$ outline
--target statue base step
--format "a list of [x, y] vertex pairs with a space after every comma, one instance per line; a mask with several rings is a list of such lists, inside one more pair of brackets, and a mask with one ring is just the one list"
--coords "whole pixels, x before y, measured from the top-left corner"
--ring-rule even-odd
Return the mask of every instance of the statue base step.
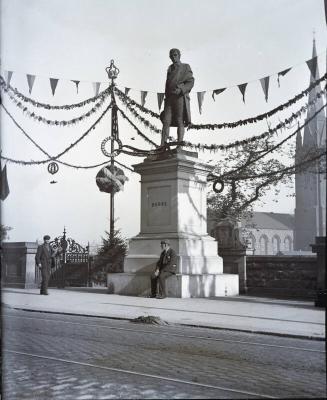
[[[234, 296], [239, 295], [239, 282], [237, 274], [224, 274], [193, 274], [192, 275], [180, 274], [173, 275], [167, 279], [166, 283], [167, 293], [168, 297], [183, 298], [200, 298], [211, 297]], [[131, 273], [125, 272], [123, 273], [109, 273], [107, 276], [107, 284], [109, 293], [115, 294], [135, 296], [146, 296], [150, 295], [150, 273]]]

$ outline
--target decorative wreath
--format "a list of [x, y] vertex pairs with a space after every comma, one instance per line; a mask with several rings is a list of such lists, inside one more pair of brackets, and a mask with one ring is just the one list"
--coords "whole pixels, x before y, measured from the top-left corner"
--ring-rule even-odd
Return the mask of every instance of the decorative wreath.
[[108, 193], [116, 193], [123, 189], [124, 184], [128, 179], [124, 174], [123, 170], [115, 166], [107, 165], [97, 172], [96, 179], [96, 183], [100, 191]]

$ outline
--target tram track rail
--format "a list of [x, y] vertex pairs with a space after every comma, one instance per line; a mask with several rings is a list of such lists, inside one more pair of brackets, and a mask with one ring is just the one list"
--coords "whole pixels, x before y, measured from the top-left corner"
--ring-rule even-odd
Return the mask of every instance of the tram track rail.
[[[299, 351], [315, 353], [320, 353], [325, 354], [327, 351], [323, 350], [293, 346], [279, 345], [275, 344], [246, 341], [242, 340], [228, 339], [217, 338], [205, 336], [187, 335], [179, 333], [165, 332], [157, 330], [131, 328], [111, 326], [99, 324], [94, 324], [70, 321], [62, 320], [61, 319], [45, 318], [26, 316], [18, 316], [3, 314], [3, 318], [24, 319], [31, 320], [44, 321], [69, 325], [93, 328], [101, 328], [109, 330], [121, 331], [125, 331], [131, 333], [143, 333], [155, 335], [183, 338], [185, 339], [200, 340], [216, 342], [229, 343], [242, 345], [249, 346], [254, 346], [270, 348], [287, 349], [293, 351]], [[165, 326], [164, 326], [166, 330], [170, 326]]]
[[157, 380], [165, 381], [173, 383], [178, 384], [201, 387], [205, 389], [212, 389], [232, 393], [261, 398], [267, 398], [271, 399], [278, 398], [273, 396], [261, 393], [246, 391], [215, 385], [206, 384], [198, 382], [189, 381], [181, 379], [165, 376], [145, 373], [118, 368], [105, 366], [62, 358], [49, 356], [48, 355], [36, 354], [25, 352], [8, 349], [4, 349], [3, 352], [13, 354], [17, 356], [21, 356], [29, 358], [40, 359], [60, 363], [71, 364], [85, 367], [98, 369], [123, 374], [130, 375]]

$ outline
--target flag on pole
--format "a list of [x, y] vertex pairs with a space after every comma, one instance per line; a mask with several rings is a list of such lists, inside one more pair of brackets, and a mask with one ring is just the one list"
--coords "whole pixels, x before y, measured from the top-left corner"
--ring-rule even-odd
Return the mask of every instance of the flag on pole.
[[146, 97], [148, 93], [147, 91], [141, 91], [141, 103], [143, 107], [145, 104]]
[[50, 83], [53, 96], [55, 93], [55, 92], [58, 82], [59, 79], [54, 78], [50, 78]]
[[27, 80], [29, 88], [29, 93], [31, 94], [35, 79], [35, 75], [33, 75], [27, 74], [26, 77], [27, 75]]
[[243, 83], [243, 84], [238, 85], [238, 87], [241, 92], [243, 99], [244, 104], [245, 102], [245, 90], [246, 92], [247, 83]]
[[200, 115], [202, 112], [202, 106], [204, 98], [204, 96], [206, 92], [204, 91], [200, 92], [197, 92], [198, 103]]
[[266, 102], [268, 101], [268, 97], [269, 83], [269, 76], [266, 77], [262, 78], [261, 77], [260, 81], [265, 97]]
[[102, 83], [98, 82], [94, 82], [92, 83], [95, 95], [96, 97], [99, 93], [100, 85]]
[[278, 85], [280, 88], [280, 76], [284, 76], [293, 68], [291, 67], [289, 68], [288, 68], [278, 73], [277, 82], [278, 80]]
[[213, 100], [215, 101], [215, 97], [213, 96], [218, 95], [227, 89], [225, 88], [220, 88], [222, 89], [217, 89], [213, 90], [212, 95]]
[[7, 176], [7, 168], [6, 164], [2, 170], [1, 161], [0, 163], [0, 171], [1, 177], [0, 175], [1, 185], [1, 189], [0, 198], [2, 201], [6, 199], [9, 194], [10, 191], [9, 188]]
[[73, 84], [74, 82], [76, 86], [77, 93], [78, 95], [78, 86], [80, 82], [81, 81], [76, 80], [72, 80]]
[[13, 73], [13, 71], [4, 71], [5, 77], [6, 82], [9, 87], [10, 83]]
[[164, 93], [157, 93], [158, 107], [160, 112], [161, 108], [164, 98]]

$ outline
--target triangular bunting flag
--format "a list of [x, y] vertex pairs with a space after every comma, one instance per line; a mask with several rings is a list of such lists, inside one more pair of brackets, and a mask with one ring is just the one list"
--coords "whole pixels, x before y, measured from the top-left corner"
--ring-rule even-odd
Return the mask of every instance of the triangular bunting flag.
[[217, 89], [213, 90], [212, 95], [213, 100], [215, 101], [215, 97], [213, 96], [218, 95], [227, 89], [225, 88], [220, 88], [222, 89]]
[[243, 83], [243, 84], [238, 85], [238, 87], [242, 94], [243, 98], [243, 102], [245, 103], [245, 93], [247, 85], [247, 83]]
[[266, 77], [265, 77], [261, 79], [260, 80], [261, 85], [264, 93], [266, 102], [268, 101], [268, 97], [269, 83], [269, 76], [268, 76]]
[[76, 86], [77, 93], [78, 95], [78, 86], [80, 82], [81, 81], [76, 80], [72, 80], [73, 84], [74, 82]]
[[164, 99], [164, 93], [157, 93], [158, 106], [159, 110], [160, 111], [162, 104], [162, 103]]
[[278, 85], [280, 88], [280, 76], [284, 76], [293, 68], [291, 67], [289, 68], [288, 68], [278, 73], [277, 82], [278, 80]]
[[317, 62], [317, 56], [307, 61], [306, 62], [311, 73], [312, 78], [315, 80], [316, 78]]
[[199, 109], [200, 115], [202, 112], [202, 106], [204, 98], [204, 96], [206, 92], [204, 91], [200, 92], [197, 92], [197, 96], [198, 100]]
[[54, 78], [50, 78], [50, 83], [53, 96], [55, 93], [55, 92], [58, 82], [59, 79]]
[[13, 73], [13, 71], [4, 71], [5, 77], [6, 82], [9, 87], [10, 83]]
[[5, 200], [9, 194], [10, 191], [9, 188], [7, 176], [7, 168], [6, 164], [2, 170], [1, 164], [0, 163], [0, 175], [1, 173], [0, 180], [0, 187], [1, 191], [0, 194], [0, 198], [1, 200]]
[[145, 104], [146, 97], [148, 92], [146, 91], [141, 91], [141, 103], [143, 107]]
[[96, 97], [99, 93], [99, 91], [101, 82], [94, 82], [92, 83], [95, 95]]
[[29, 93], [31, 94], [35, 79], [35, 75], [33, 75], [27, 74], [27, 76], [26, 74], [29, 88]]
[[125, 87], [125, 95], [129, 95], [128, 94], [130, 90], [130, 88]]

